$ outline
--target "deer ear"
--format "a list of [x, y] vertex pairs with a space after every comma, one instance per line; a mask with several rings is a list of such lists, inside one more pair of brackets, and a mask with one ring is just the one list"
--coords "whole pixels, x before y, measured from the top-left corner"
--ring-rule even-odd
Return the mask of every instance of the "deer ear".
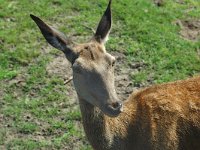
[[112, 0], [110, 0], [106, 10], [100, 21], [95, 34], [95, 38], [98, 42], [102, 43], [106, 42], [108, 36], [111, 28], [112, 22], [111, 6]]
[[47, 41], [50, 44], [57, 49], [61, 50], [62, 51], [63, 51], [66, 56], [66, 57], [72, 64], [74, 61], [77, 57], [76, 58], [76, 53], [69, 47], [67, 46], [72, 42], [66, 38], [65, 35], [54, 28], [50, 26], [45, 23], [39, 18], [31, 14], [30, 17], [32, 18], [39, 28], [44, 37]]

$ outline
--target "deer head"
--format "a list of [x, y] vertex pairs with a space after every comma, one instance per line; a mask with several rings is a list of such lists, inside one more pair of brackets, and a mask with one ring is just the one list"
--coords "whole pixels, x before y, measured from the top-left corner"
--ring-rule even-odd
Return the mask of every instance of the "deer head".
[[43, 35], [49, 44], [63, 52], [68, 60], [72, 63], [73, 76], [73, 80], [76, 91], [80, 99], [84, 100], [96, 107], [98, 107], [101, 111], [109, 116], [113, 117], [118, 115], [122, 110], [122, 102], [118, 98], [115, 90], [114, 83], [114, 69], [115, 59], [113, 56], [106, 52], [105, 45], [104, 45], [109, 34], [111, 27], [111, 0], [110, 0], [107, 8], [103, 16], [100, 21], [96, 31], [92, 38], [89, 42], [82, 44], [73, 44], [70, 46], [72, 42], [68, 39], [59, 31], [43, 22], [41, 19], [33, 15], [30, 15], [35, 22], [38, 26]]

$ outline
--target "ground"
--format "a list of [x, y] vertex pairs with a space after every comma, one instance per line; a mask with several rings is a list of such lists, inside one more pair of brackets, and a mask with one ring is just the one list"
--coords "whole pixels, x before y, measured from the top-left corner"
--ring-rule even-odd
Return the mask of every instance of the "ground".
[[[37, 0], [33, 1], [24, 0], [18, 1], [14, 0], [6, 1], [0, 0], [0, 7], [2, 11], [0, 13], [0, 149], [20, 149], [52, 149], [87, 150], [91, 149], [88, 143], [83, 130], [81, 122], [81, 116], [75, 91], [72, 82], [65, 83], [71, 78], [71, 68], [69, 63], [61, 52], [54, 49], [47, 44], [36, 26], [29, 16], [30, 12], [31, 13], [40, 17], [48, 23], [62, 31], [73, 40], [80, 43], [87, 41], [91, 38], [92, 32], [90, 28], [95, 28], [107, 4], [107, 0], [101, 0], [97, 1], [93, 0], [47, 0], [41, 1]], [[200, 4], [199, 0], [134, 0], [113, 0], [113, 25], [109, 40], [106, 46], [107, 50], [117, 58], [115, 69], [116, 89], [120, 99], [125, 100], [131, 92], [140, 88], [156, 84], [187, 78], [196, 75], [200, 73]]]

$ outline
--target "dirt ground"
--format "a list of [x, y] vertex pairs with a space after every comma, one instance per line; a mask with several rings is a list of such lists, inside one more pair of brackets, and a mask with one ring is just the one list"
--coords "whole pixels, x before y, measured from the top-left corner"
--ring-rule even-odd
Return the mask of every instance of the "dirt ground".
[[180, 34], [183, 38], [190, 40], [195, 41], [199, 40], [200, 36], [200, 20], [195, 20], [189, 19], [191, 20], [179, 20], [175, 23], [180, 26], [181, 29]]

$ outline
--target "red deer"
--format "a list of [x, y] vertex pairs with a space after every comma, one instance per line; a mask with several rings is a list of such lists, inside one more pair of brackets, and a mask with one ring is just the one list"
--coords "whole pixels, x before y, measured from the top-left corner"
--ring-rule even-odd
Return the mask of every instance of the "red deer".
[[111, 28], [111, 0], [110, 0], [107, 8], [99, 24], [95, 33], [89, 42], [82, 44], [77, 44], [73, 43], [60, 32], [45, 23], [40, 19], [34, 15], [30, 15], [38, 26], [46, 40], [54, 47], [62, 51], [71, 63], [73, 72], [73, 81], [79, 100], [84, 129], [87, 137], [94, 150], [200, 150], [200, 76], [191, 78], [190, 79], [157, 85], [142, 89], [132, 93], [126, 101], [119, 100], [115, 90], [114, 81], [114, 70], [115, 58], [105, 50], [105, 43]]

